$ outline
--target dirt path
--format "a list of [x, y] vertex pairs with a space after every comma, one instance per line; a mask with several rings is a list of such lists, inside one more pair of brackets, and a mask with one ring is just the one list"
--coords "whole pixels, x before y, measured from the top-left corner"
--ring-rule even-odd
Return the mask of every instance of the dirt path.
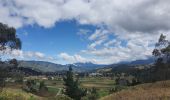
[[57, 96], [61, 94], [62, 88], [59, 88], [59, 90], [57, 94], [55, 95]]

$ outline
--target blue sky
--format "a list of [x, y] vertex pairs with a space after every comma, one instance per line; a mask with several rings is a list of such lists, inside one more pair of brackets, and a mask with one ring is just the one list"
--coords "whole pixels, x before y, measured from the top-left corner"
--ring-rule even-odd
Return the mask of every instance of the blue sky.
[[25, 51], [29, 50], [33, 51], [37, 51], [48, 54], [48, 55], [52, 55], [56, 54], [56, 55], [62, 52], [68, 52], [69, 54], [73, 54], [80, 51], [81, 49], [85, 49], [87, 44], [86, 42], [81, 40], [81, 37], [77, 34], [81, 28], [88, 29], [90, 29], [89, 28], [85, 26], [85, 27], [77, 25], [76, 22], [72, 21], [67, 21], [58, 23], [53, 27], [48, 29], [41, 27], [37, 26], [37, 25], [21, 28], [17, 30], [18, 35], [23, 42], [23, 46], [22, 50], [26, 50]]
[[[22, 43], [22, 50], [25, 51], [38, 52], [50, 57], [52, 57], [55, 59], [59, 60], [59, 59], [56, 57], [60, 55], [57, 55], [64, 52], [70, 55], [75, 55], [76, 53], [80, 53], [81, 50], [83, 50], [87, 49], [88, 45], [90, 42], [88, 41], [88, 37], [94, 33], [96, 29], [100, 29], [101, 28], [93, 25], [82, 25], [78, 23], [74, 20], [71, 21], [62, 21], [58, 23], [56, 23], [53, 27], [47, 28], [42, 27], [36, 24], [34, 25], [30, 25], [23, 27], [17, 29], [17, 34], [20, 39], [21, 39]], [[114, 35], [111, 35], [107, 38], [112, 39], [116, 38], [115, 37]], [[59, 63], [65, 64], [69, 62], [67, 62], [60, 60], [60, 62]], [[20, 59], [23, 60], [34, 60], [32, 57], [28, 59]], [[124, 45], [125, 47], [126, 42], [124, 41], [122, 41], [122, 45]], [[38, 60], [44, 60], [43, 58], [41, 59], [35, 59]], [[99, 48], [103, 48], [101, 47], [99, 46]]]
[[170, 40], [170, 23], [167, 21], [170, 20], [169, 12], [170, 8], [169, 5], [170, 1], [168, 0], [160, 1], [162, 0], [125, 0], [58, 0], [11, 0], [0, 0], [0, 22], [4, 23], [16, 28], [18, 36], [22, 41], [22, 50], [7, 51], [5, 57], [10, 58], [16, 58], [20, 60], [37, 60], [46, 61], [63, 64], [73, 63], [80, 62], [90, 62], [98, 64], [110, 64], [117, 63], [123, 61], [131, 61], [141, 59], [146, 59], [152, 56], [152, 50], [154, 49], [154, 45], [157, 41], [161, 33], [165, 33]]

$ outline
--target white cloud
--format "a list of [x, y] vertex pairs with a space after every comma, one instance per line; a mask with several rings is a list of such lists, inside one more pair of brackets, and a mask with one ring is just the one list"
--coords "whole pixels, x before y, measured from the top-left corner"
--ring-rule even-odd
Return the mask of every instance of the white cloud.
[[3, 58], [8, 59], [15, 58], [21, 60], [19, 59], [26, 60], [39, 60], [44, 61], [57, 62], [57, 59], [51, 56], [45, 55], [44, 53], [38, 52], [29, 51], [15, 50], [16, 49], [12, 50], [8, 49], [4, 51], [0, 51], [1, 58], [2, 56]]
[[45, 55], [44, 54], [39, 52], [35, 52], [35, 54], [34, 55], [39, 58], [40, 58], [40, 59], [45, 57]]
[[66, 53], [62, 53], [58, 56], [60, 57], [64, 60], [71, 62], [75, 62], [75, 61], [74, 57], [69, 55]]
[[96, 32], [92, 34], [89, 38], [89, 40], [95, 40], [102, 37], [106, 36], [108, 33], [108, 31], [106, 30], [98, 29], [95, 31]]
[[111, 40], [105, 43], [104, 45], [105, 47], [109, 47], [110, 45], [115, 44], [116, 40], [114, 39], [115, 40]]
[[79, 32], [76, 34], [81, 35], [86, 35], [91, 32], [90, 30], [86, 29], [79, 29]]
[[101, 37], [97, 40], [92, 43], [87, 47], [90, 49], [95, 49], [95, 47], [100, 45], [107, 40], [107, 36], [102, 36], [104, 37]]
[[[83, 55], [84, 53], [90, 56], [95, 56], [93, 57], [97, 58], [97, 63], [103, 63], [107, 64], [116, 63], [122, 61], [131, 61], [141, 59], [147, 59], [147, 58], [152, 56], [152, 50], [154, 49], [154, 45], [157, 41], [159, 37], [159, 35], [155, 34], [156, 35], [145, 34], [141, 34], [135, 33], [137, 34], [126, 34], [128, 35], [121, 34], [116, 36], [115, 39], [108, 42], [106, 42], [103, 44], [101, 49], [87, 50], [83, 50], [82, 53]], [[127, 43], [122, 44], [121, 41], [126, 41]]]
[[90, 49], [94, 49], [98, 46], [99, 46], [105, 42], [108, 38], [109, 36], [107, 35], [111, 34], [106, 30], [101, 29], [97, 29], [93, 34], [88, 37], [89, 40], [93, 42], [87, 47]]
[[156, 31], [163, 30], [169, 30], [170, 27], [170, 23], [167, 21], [170, 20], [170, 16], [169, 13], [170, 9], [169, 5], [170, 1], [168, 0], [135, 0], [137, 1], [131, 0], [76, 0], [22, 0], [0, 0], [1, 4], [0, 5], [0, 21], [16, 27], [21, 27], [24, 25], [33, 24], [37, 24], [44, 27], [49, 27], [53, 26], [56, 22], [63, 20], [69, 20], [76, 19], [79, 23], [84, 24], [102, 25], [106, 25], [115, 31], [115, 30], [119, 30], [121, 29], [126, 31], [135, 32], [148, 32], [152, 33]]
[[58, 55], [60, 56], [59, 57], [66, 61], [70, 63], [83, 62], [83, 63], [88, 62], [90, 61], [88, 60], [87, 59], [80, 56], [81, 55], [76, 54], [72, 56], [66, 53], [62, 53]]

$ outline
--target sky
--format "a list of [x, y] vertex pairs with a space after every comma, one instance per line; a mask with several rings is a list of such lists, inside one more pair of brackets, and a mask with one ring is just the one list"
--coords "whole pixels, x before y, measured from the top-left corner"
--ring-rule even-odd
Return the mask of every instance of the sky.
[[16, 58], [20, 60], [32, 60], [47, 61], [60, 64], [67, 64], [79, 62], [85, 63], [86, 62], [91, 62], [97, 64], [111, 64], [120, 62], [125, 61], [132, 61], [140, 59], [147, 59], [152, 57], [152, 50], [154, 49], [154, 45], [157, 41], [159, 37], [162, 33], [166, 35], [168, 40], [170, 37], [170, 0], [0, 0], [0, 22], [16, 28], [18, 37], [22, 40], [22, 49], [20, 50], [7, 51], [6, 55], [3, 54], [5, 58]]

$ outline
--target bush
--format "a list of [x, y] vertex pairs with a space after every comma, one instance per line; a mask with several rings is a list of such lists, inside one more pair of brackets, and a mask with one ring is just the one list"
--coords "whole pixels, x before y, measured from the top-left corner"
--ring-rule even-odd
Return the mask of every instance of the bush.
[[98, 98], [96, 94], [90, 94], [86, 96], [82, 98], [80, 99], [82, 100], [97, 100]]
[[37, 100], [34, 96], [29, 96], [31, 97], [27, 100]]
[[110, 94], [121, 91], [122, 90], [128, 88], [126, 86], [116, 85], [115, 87], [110, 89], [109, 92]]
[[98, 97], [97, 89], [96, 88], [92, 88], [87, 95], [81, 98], [81, 100], [97, 100], [99, 96]]
[[39, 87], [39, 92], [44, 93], [42, 92], [47, 92], [48, 90], [48, 89], [45, 83], [43, 82], [45, 81], [41, 81]]
[[29, 80], [26, 82], [26, 86], [24, 87], [23, 88], [24, 91], [34, 93], [43, 93], [48, 91], [48, 89], [45, 83], [43, 82], [45, 81], [38, 82], [34, 80]]

